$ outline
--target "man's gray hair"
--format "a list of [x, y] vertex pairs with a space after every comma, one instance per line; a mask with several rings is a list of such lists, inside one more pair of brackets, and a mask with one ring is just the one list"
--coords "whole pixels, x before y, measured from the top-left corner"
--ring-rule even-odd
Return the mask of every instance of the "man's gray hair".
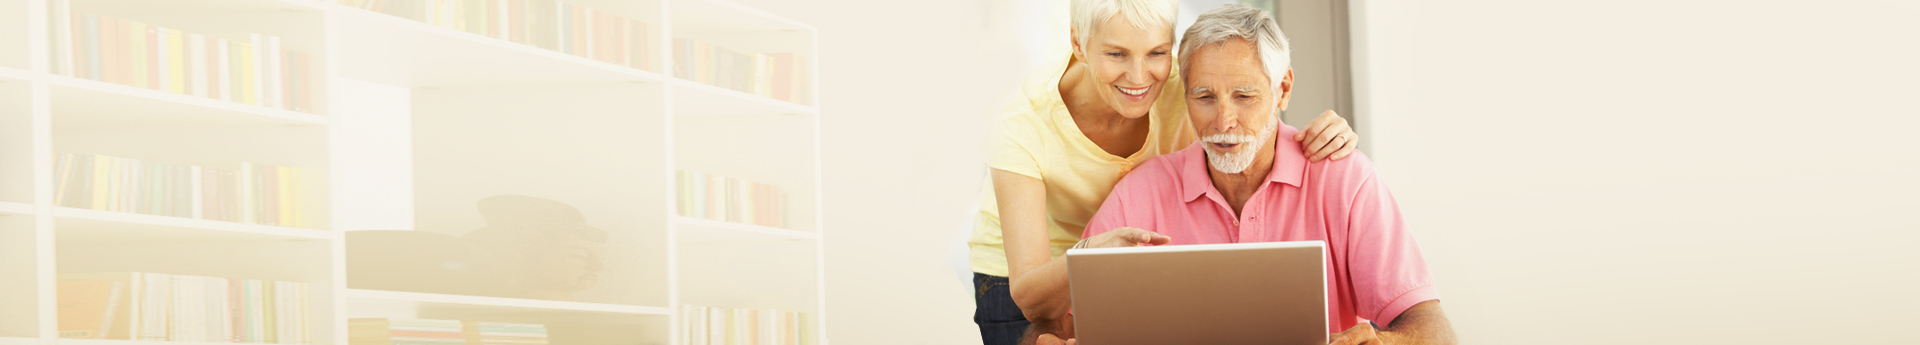
[[1179, 68], [1184, 82], [1191, 65], [1191, 58], [1198, 49], [1222, 43], [1230, 39], [1247, 39], [1255, 45], [1262, 65], [1274, 88], [1278, 87], [1290, 64], [1290, 46], [1274, 18], [1268, 12], [1240, 4], [1227, 4], [1200, 15], [1183, 35], [1178, 55]]

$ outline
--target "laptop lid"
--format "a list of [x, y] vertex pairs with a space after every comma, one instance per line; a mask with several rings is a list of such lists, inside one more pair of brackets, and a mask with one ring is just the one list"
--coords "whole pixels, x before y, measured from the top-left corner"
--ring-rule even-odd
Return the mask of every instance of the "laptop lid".
[[1178, 245], [1118, 248], [1072, 249], [1066, 253], [1075, 319], [1075, 334], [1081, 343], [1105, 345], [1154, 344], [1286, 344], [1319, 345], [1328, 342], [1324, 247], [1323, 241], [1298, 241], [1230, 244]]

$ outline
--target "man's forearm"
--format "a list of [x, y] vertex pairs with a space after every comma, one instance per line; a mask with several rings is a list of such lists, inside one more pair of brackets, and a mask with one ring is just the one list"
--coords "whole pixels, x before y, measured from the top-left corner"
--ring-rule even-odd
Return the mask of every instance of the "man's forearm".
[[1440, 307], [1438, 299], [1419, 303], [1403, 312], [1381, 333], [1381, 337], [1389, 344], [1438, 345], [1452, 345], [1458, 343], [1449, 321]]

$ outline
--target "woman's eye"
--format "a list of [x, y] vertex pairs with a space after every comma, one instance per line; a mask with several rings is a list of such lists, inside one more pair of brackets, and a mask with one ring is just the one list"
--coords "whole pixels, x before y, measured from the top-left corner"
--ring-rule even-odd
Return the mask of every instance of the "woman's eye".
[[1150, 53], [1151, 56], [1163, 56], [1168, 54], [1166, 52], [1158, 51], [1157, 51], [1155, 52]]
[[1124, 53], [1115, 52], [1111, 52], [1106, 54], [1109, 55], [1107, 56], [1119, 58], [1120, 57], [1124, 57]]

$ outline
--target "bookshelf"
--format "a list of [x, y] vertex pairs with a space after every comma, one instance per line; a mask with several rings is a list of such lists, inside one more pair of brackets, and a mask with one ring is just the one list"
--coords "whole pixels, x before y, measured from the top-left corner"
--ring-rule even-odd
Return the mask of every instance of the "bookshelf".
[[[636, 81], [658, 82], [668, 78], [656, 72], [628, 67], [384, 14], [333, 4], [321, 3], [315, 5], [336, 10], [355, 25], [342, 28], [341, 37], [353, 37], [341, 42], [344, 51], [378, 51], [382, 54], [344, 54], [340, 57], [345, 77], [399, 86], [416, 87], [449, 86], [494, 83], [562, 83]], [[638, 8], [632, 12], [648, 14], [647, 18], [657, 18], [659, 9]], [[460, 59], [444, 59], [450, 56], [464, 57]]]
[[[331, 0], [0, 0], [0, 74], [0, 345], [202, 345], [222, 342], [74, 339], [59, 337], [59, 278], [66, 273], [134, 272], [309, 283], [312, 344], [348, 345], [348, 319], [370, 317], [450, 319], [546, 324], [552, 344], [685, 345], [683, 306], [799, 311], [806, 315], [803, 344], [826, 344], [817, 69], [817, 32], [808, 25], [725, 0], [564, 0], [596, 21], [573, 22], [594, 33], [559, 49], [524, 38], [541, 31], [415, 20]], [[458, 237], [492, 225], [476, 204], [496, 195], [524, 195], [564, 202], [605, 234], [595, 283], [562, 300], [357, 288], [350, 280], [349, 239], [355, 231], [401, 230]], [[192, 66], [202, 60], [186, 48], [183, 88], [87, 76], [58, 43], [80, 31], [55, 29], [58, 13], [104, 16], [239, 43], [251, 33], [276, 40], [273, 47], [310, 56], [305, 66], [288, 61], [279, 74], [261, 64], [258, 83], [281, 86], [279, 103], [222, 98], [206, 88], [235, 87], [214, 82], [194, 88]], [[146, 211], [111, 211], [67, 203], [77, 190], [62, 169], [64, 153], [97, 155], [150, 163], [225, 169], [240, 164], [297, 169], [298, 179], [281, 176], [243, 193], [270, 193], [238, 203], [302, 222], [231, 221]], [[680, 216], [675, 175], [683, 169], [778, 187], [783, 227]], [[685, 39], [717, 53], [677, 52], [675, 42]], [[180, 176], [135, 174], [125, 181], [172, 181]], [[207, 79], [240, 68], [209, 62]], [[118, 188], [169, 188], [158, 182], [126, 182]], [[221, 182], [197, 181], [194, 194], [208, 194]], [[159, 197], [135, 191], [136, 205]]]

